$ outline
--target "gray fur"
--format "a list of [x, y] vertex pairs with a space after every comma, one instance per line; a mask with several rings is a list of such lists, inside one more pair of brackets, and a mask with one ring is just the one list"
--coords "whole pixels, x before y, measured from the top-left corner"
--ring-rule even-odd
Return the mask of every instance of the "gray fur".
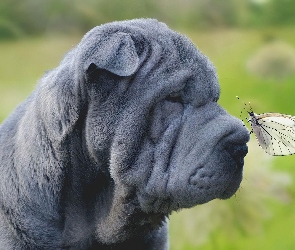
[[28, 99], [13, 112], [0, 127], [0, 169], [1, 173], [0, 190], [0, 249], [167, 249], [167, 216], [174, 210], [191, 207], [218, 198], [225, 199], [233, 195], [239, 186], [242, 176], [243, 159], [247, 150], [248, 133], [239, 120], [231, 116], [217, 104], [220, 92], [218, 81], [213, 64], [187, 38], [169, 29], [165, 24], [148, 19], [108, 23], [89, 31], [77, 46], [65, 56], [58, 67], [46, 73]]

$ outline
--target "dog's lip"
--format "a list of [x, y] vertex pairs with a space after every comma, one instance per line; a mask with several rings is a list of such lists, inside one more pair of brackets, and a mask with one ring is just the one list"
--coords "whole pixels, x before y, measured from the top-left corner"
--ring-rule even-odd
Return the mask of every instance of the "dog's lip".
[[228, 199], [234, 195], [239, 188], [240, 184], [242, 180], [242, 171], [239, 171], [237, 168], [233, 175], [229, 183], [225, 189], [219, 197], [221, 199]]

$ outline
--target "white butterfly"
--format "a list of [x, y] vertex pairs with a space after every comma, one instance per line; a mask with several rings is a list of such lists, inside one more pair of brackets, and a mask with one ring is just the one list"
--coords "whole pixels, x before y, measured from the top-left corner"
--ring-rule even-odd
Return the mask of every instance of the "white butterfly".
[[248, 113], [250, 118], [249, 121], [251, 125], [252, 130], [255, 134], [259, 144], [268, 154], [276, 156], [281, 155], [290, 155], [295, 153], [295, 117], [293, 116], [276, 113], [265, 113], [257, 115], [252, 111]]
[[256, 136], [259, 145], [269, 154], [275, 156], [281, 156], [295, 154], [295, 116], [293, 116], [277, 113], [268, 113], [258, 114], [254, 113], [251, 108], [251, 112], [247, 111], [249, 115], [249, 120], [252, 130], [250, 133], [253, 132]]

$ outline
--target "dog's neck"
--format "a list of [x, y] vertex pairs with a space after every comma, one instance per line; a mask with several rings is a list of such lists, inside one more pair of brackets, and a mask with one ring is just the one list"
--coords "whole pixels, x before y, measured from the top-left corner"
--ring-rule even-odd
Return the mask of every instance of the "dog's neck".
[[[165, 215], [153, 213], [144, 213], [140, 208], [135, 191], [130, 190], [131, 188], [123, 185], [121, 186], [117, 186], [112, 183], [109, 185], [105, 185], [103, 192], [97, 193], [97, 197], [95, 201], [85, 203], [81, 203], [79, 196], [75, 191], [71, 191], [67, 203], [71, 203], [73, 205], [67, 207], [65, 212], [64, 237], [63, 241], [65, 245], [70, 244], [72, 240], [80, 239], [80, 241], [95, 241], [110, 245], [114, 244], [114, 245], [134, 237], [142, 235], [142, 236], [151, 231], [159, 228], [165, 220]], [[104, 207], [100, 205], [104, 203]]]
[[103, 218], [99, 218], [99, 223], [96, 227], [96, 233], [98, 237], [101, 241], [105, 241], [105, 243], [115, 243], [123, 241], [129, 238], [139, 234], [143, 235], [147, 233], [160, 227], [165, 219], [165, 215], [152, 213], [147, 214], [142, 211], [138, 202], [135, 191], [129, 190], [132, 189], [123, 185], [114, 187], [113, 198], [110, 208], [107, 215]]

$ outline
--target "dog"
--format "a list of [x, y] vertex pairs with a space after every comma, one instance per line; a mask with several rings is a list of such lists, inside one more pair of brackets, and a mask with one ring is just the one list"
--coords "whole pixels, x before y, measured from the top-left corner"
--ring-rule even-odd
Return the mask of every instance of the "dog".
[[243, 160], [247, 152], [249, 133], [240, 120], [228, 114], [217, 102], [220, 95], [220, 89], [215, 69], [209, 59], [200, 52], [188, 38], [171, 30], [163, 23], [150, 19], [136, 19], [105, 24], [94, 28], [86, 34], [78, 45], [65, 55], [58, 67], [48, 72], [42, 77], [33, 93], [4, 121], [0, 128], [0, 168], [1, 172], [0, 191], [0, 249], [168, 249], [168, 216], [173, 211], [205, 203], [213, 199], [227, 199], [236, 192], [242, 179]]

